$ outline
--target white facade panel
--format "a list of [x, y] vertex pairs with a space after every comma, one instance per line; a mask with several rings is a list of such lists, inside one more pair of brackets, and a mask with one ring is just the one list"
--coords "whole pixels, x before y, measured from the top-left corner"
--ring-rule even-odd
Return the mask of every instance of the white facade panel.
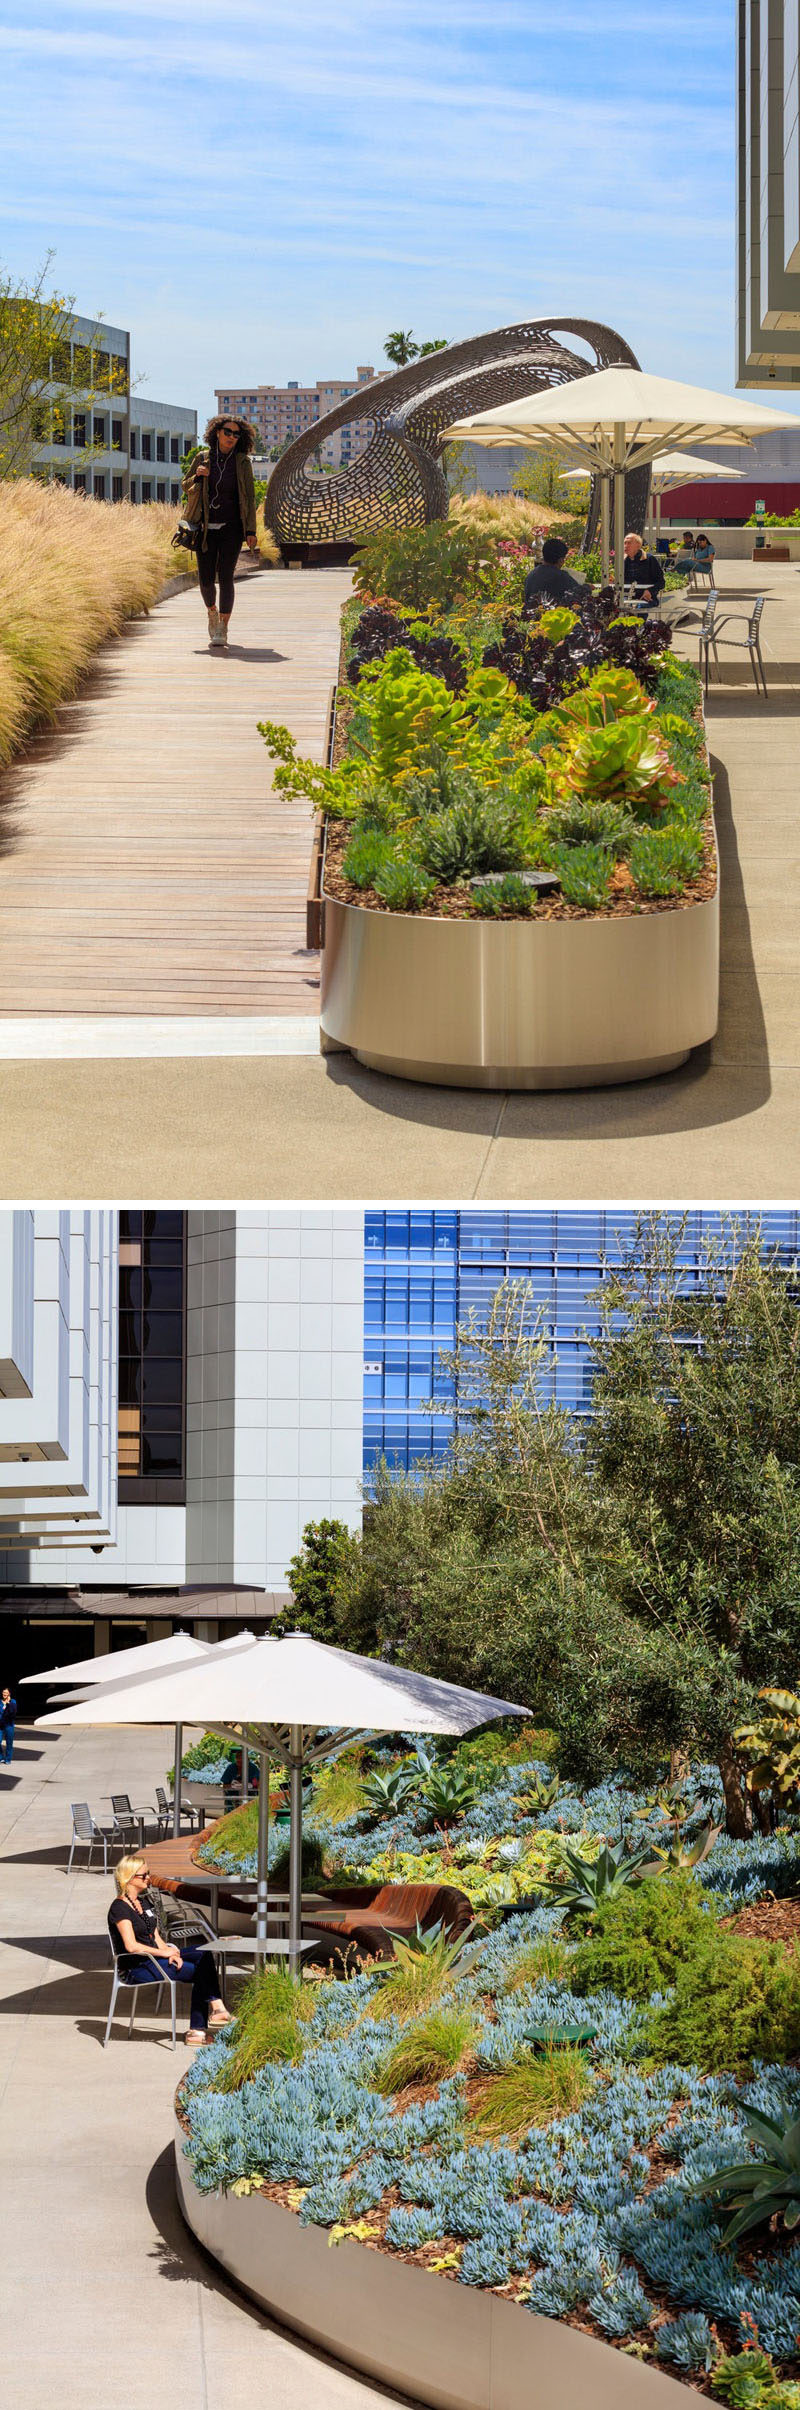
[[0, 1398], [30, 1397], [33, 1383], [34, 1305], [34, 1217], [31, 1209], [0, 1212]]

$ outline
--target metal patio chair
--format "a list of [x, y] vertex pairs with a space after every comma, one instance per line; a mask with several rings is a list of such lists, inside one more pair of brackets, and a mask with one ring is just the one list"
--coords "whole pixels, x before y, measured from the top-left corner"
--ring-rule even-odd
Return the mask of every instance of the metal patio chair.
[[[103, 2044], [104, 2049], [109, 2041], [119, 1991], [129, 1990], [132, 1996], [128, 2032], [129, 2039], [133, 2030], [137, 1993], [149, 1987], [142, 1986], [128, 1971], [124, 1971], [121, 1964], [122, 1953], [118, 1954], [109, 1931], [108, 1938], [113, 1968], [112, 1990]], [[157, 1986], [154, 2004], [154, 2014], [158, 2011], [165, 1984], [170, 1994], [172, 2047], [174, 2052], [177, 2045], [176, 2012], [176, 1984], [167, 1981], [167, 1977], [160, 1977]], [[155, 1966], [158, 1962], [154, 1959], [150, 1962]]]
[[79, 1842], [87, 1845], [89, 1853], [87, 1865], [91, 1865], [93, 1848], [98, 1845], [103, 1849], [104, 1872], [108, 1874], [108, 1849], [116, 1844], [119, 1837], [115, 1826], [106, 1826], [96, 1820], [88, 1803], [71, 1803], [72, 1834], [67, 1873], [71, 1872], [75, 1848]]
[[719, 667], [716, 649], [716, 612], [719, 599], [718, 591], [712, 585], [702, 612], [694, 608], [682, 606], [671, 616], [671, 626], [678, 631], [696, 626], [698, 631], [699, 645], [698, 665], [702, 674], [704, 693], [708, 694], [709, 674], [709, 655], [713, 651], [715, 663]]
[[[766, 679], [761, 651], [760, 626], [765, 600], [764, 595], [757, 595], [750, 613], [727, 613], [715, 624], [715, 640], [721, 638], [724, 643], [749, 652], [757, 693], [768, 699]], [[746, 634], [741, 637], [725, 636], [724, 632], [732, 623], [746, 627]]]
[[[155, 1785], [157, 1807], [153, 1810], [158, 1822], [158, 1838], [168, 1838], [172, 1832], [173, 1806], [163, 1786]], [[189, 1831], [201, 1830], [203, 1825], [203, 1812], [198, 1806], [181, 1798], [181, 1820], [186, 1819]]]
[[134, 1811], [129, 1794], [117, 1793], [110, 1796], [116, 1834], [124, 1847], [133, 1847], [138, 1850], [142, 1847], [145, 1814], [154, 1814], [153, 1809]]

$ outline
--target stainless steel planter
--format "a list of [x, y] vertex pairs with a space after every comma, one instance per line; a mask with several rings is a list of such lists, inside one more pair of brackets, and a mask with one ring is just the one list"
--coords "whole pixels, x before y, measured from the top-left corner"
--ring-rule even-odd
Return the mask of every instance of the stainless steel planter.
[[672, 1070], [716, 1031], [718, 1011], [719, 886], [705, 902], [652, 913], [558, 921], [480, 921], [383, 913], [325, 898], [321, 1010], [322, 1046], [348, 1048], [366, 1065], [394, 1075], [438, 1084], [482, 1088], [553, 1089], [633, 1081]]

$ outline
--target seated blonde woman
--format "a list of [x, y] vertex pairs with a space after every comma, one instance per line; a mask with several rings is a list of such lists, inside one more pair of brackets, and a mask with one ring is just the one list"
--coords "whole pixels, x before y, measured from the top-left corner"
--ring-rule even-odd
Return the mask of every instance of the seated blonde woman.
[[184, 1982], [192, 1984], [189, 2028], [184, 2036], [188, 2046], [204, 2043], [207, 2033], [228, 2023], [230, 2018], [219, 1991], [219, 1978], [212, 1954], [200, 1944], [185, 1944], [182, 1950], [162, 1939], [152, 1904], [144, 1898], [150, 1876], [145, 1858], [130, 1855], [119, 1860], [115, 1873], [117, 1895], [108, 1912], [108, 1924], [115, 1956], [122, 1962], [127, 1980], [139, 1983]]

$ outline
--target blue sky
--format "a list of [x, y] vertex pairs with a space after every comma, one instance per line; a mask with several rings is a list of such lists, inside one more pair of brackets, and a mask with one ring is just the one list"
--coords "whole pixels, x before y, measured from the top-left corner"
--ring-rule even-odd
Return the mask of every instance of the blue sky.
[[602, 318], [629, 338], [645, 367], [732, 391], [734, 380], [734, 12], [729, 0], [662, 0], [374, 0], [108, 0], [0, 0], [0, 258], [5, 269], [29, 278], [52, 246], [54, 282], [85, 312], [131, 328], [138, 389], [206, 411], [216, 385], [347, 375], [361, 362], [381, 364], [384, 334], [398, 325], [452, 340], [533, 315]]

